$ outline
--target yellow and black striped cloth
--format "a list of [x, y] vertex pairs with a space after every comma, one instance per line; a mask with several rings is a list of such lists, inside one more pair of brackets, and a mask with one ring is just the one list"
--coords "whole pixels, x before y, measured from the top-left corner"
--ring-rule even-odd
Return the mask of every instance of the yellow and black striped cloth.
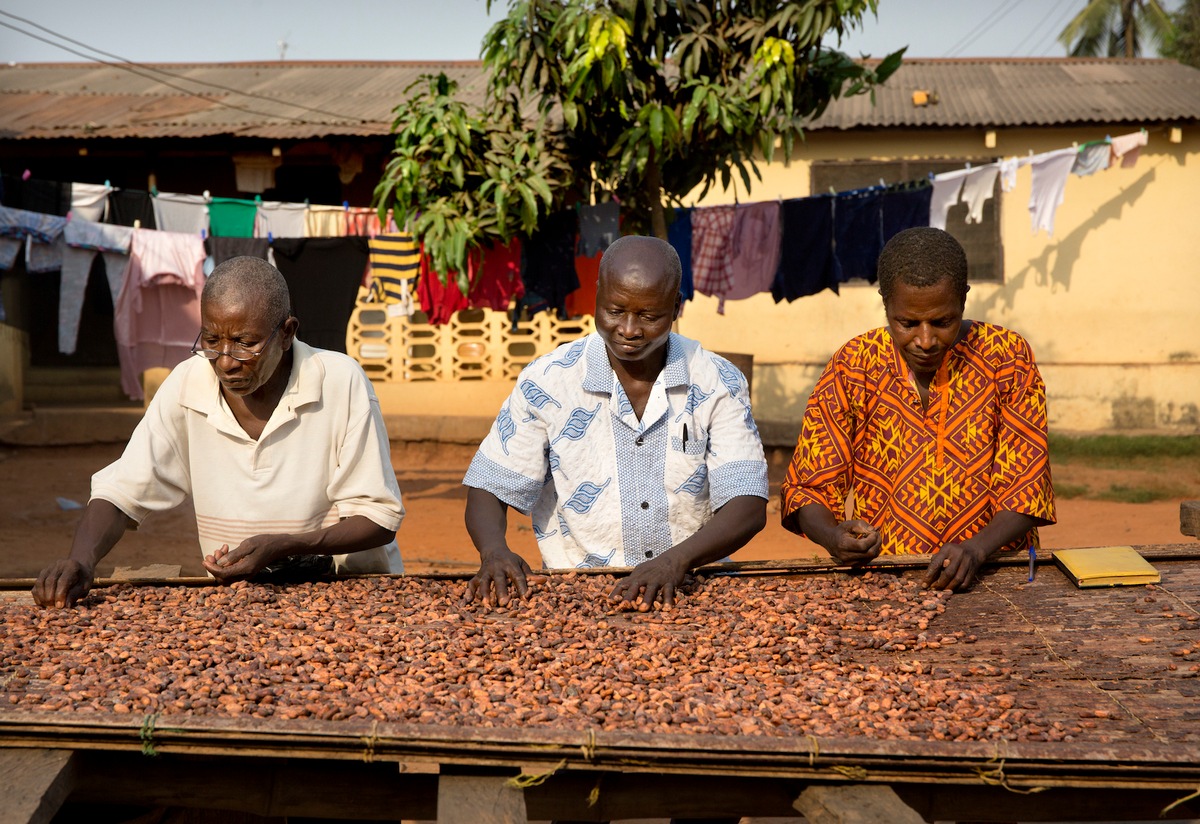
[[369, 238], [369, 252], [372, 280], [371, 289], [373, 301], [385, 303], [403, 303], [411, 291], [420, 269], [420, 250], [413, 237], [407, 233], [388, 233]]

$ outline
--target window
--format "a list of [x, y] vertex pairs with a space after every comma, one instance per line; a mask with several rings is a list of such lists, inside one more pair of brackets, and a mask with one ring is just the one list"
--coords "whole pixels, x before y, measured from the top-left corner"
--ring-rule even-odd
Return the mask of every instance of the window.
[[[964, 168], [968, 161], [938, 160], [856, 161], [814, 161], [811, 170], [811, 194], [831, 191], [843, 191], [878, 185], [882, 179], [886, 185], [921, 179], [930, 175]], [[949, 209], [945, 228], [964, 246], [969, 264], [969, 280], [973, 282], [1001, 282], [1003, 278], [1003, 262], [999, 223], [999, 183], [997, 179], [992, 197], [985, 202], [981, 222], [973, 225], [966, 222], [967, 207], [961, 202]]]

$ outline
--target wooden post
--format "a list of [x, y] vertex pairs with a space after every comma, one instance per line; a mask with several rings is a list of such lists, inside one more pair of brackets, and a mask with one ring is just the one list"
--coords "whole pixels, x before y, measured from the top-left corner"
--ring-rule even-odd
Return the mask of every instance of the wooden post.
[[438, 782], [437, 815], [437, 824], [527, 824], [527, 815], [523, 791], [507, 785], [508, 777], [489, 775], [441, 775]]
[[792, 805], [811, 824], [925, 824], [925, 819], [901, 800], [890, 786], [859, 784], [842, 786], [809, 786]]
[[1180, 505], [1180, 528], [1181, 534], [1188, 535], [1194, 537], [1200, 537], [1200, 501], [1183, 501]]
[[0, 751], [0, 796], [3, 800], [0, 810], [0, 824], [44, 824], [51, 821], [75, 785], [75, 764], [73, 750], [7, 748]]

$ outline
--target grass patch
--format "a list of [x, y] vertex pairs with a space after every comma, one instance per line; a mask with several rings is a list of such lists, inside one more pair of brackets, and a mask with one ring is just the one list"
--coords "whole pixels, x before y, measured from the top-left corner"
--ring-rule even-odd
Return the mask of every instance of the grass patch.
[[1108, 489], [1095, 495], [1097, 499], [1109, 501], [1139, 504], [1165, 500], [1173, 500], [1186, 496], [1177, 488], [1166, 488], [1158, 486], [1131, 486], [1116, 484], [1111, 484]]
[[1200, 436], [1139, 435], [1133, 436], [1107, 435], [1083, 436], [1069, 436], [1049, 434], [1049, 445], [1051, 460], [1093, 459], [1171, 458], [1200, 457]]
[[1076, 484], [1055, 482], [1053, 485], [1055, 498], [1087, 498], [1091, 488], [1085, 484]]

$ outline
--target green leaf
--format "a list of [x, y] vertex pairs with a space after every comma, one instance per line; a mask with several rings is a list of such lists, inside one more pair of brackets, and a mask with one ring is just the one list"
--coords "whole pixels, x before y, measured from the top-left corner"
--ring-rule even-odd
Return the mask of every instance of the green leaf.
[[656, 151], [661, 151], [663, 136], [663, 113], [661, 107], [655, 106], [649, 111], [649, 135], [651, 143]]

